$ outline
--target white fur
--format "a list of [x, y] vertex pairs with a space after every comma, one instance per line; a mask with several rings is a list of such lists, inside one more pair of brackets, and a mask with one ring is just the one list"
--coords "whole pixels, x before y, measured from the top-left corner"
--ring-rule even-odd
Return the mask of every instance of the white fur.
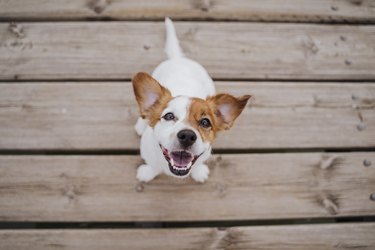
[[208, 177], [209, 173], [209, 169], [207, 165], [203, 164], [197, 166], [191, 170], [191, 176], [195, 181], [203, 183]]
[[198, 182], [203, 182], [207, 179], [209, 172], [209, 168], [203, 163], [210, 157], [211, 151], [211, 147], [209, 143], [203, 141], [198, 132], [191, 126], [187, 123], [188, 109], [191, 101], [189, 97], [196, 97], [204, 99], [207, 97], [215, 94], [215, 88], [212, 80], [205, 69], [201, 65], [194, 61], [184, 57], [178, 42], [173, 24], [168, 17], [165, 21], [167, 30], [166, 47], [165, 49], [169, 59], [157, 66], [152, 75], [162, 85], [168, 89], [175, 98], [169, 102], [167, 108], [163, 111], [162, 116], [169, 112], [173, 112], [176, 118], [175, 122], [162, 119], [152, 128], [148, 126], [147, 121], [139, 118], [135, 127], [138, 134], [142, 135], [141, 142], [141, 157], [145, 160], [146, 164], [140, 166], [137, 171], [137, 178], [141, 181], [147, 182], [151, 180], [161, 173], [175, 176], [169, 171], [168, 163], [165, 159], [161, 150], [159, 144], [170, 151], [179, 149], [179, 144], [177, 138], [177, 133], [183, 129], [192, 129], [197, 135], [197, 139], [190, 151], [195, 155], [201, 155], [192, 167], [190, 173], [192, 178]]
[[165, 18], [166, 34], [166, 38], [165, 51], [169, 58], [179, 58], [183, 56], [184, 56], [182, 51], [179, 45], [179, 43], [174, 26], [169, 17]]
[[148, 125], [147, 121], [144, 119], [140, 117], [139, 117], [135, 126], [134, 127], [134, 128], [136, 132], [139, 136], [142, 136], [143, 132], [144, 132]]

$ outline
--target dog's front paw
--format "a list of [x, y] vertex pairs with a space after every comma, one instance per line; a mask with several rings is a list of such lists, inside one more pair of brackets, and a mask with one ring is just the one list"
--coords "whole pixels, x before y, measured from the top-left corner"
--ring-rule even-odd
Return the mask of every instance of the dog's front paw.
[[204, 182], [207, 180], [209, 173], [209, 169], [207, 165], [203, 164], [193, 167], [191, 174], [191, 177], [197, 182], [203, 183]]
[[144, 182], [148, 182], [155, 178], [158, 174], [158, 173], [155, 169], [148, 165], [145, 164], [138, 167], [137, 172], [136, 178], [140, 181]]

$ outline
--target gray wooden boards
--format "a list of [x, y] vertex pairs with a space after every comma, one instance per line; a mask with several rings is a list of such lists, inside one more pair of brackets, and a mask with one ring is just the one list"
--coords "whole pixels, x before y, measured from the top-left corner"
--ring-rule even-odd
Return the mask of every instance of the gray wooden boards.
[[316, 22], [335, 23], [339, 22], [362, 23], [375, 21], [375, 2], [371, 0], [285, 0], [281, 2], [277, 0], [233, 0], [229, 1], [225, 0], [155, 0], [151, 2], [147, 0], [65, 0], [63, 4], [58, 0], [0, 0], [0, 19], [7, 20], [98, 20], [102, 19], [129, 20], [160, 20], [167, 16], [180, 20], [215, 20], [270, 21], [283, 22], [287, 21], [300, 22]]
[[[226, 92], [236, 95], [250, 94], [254, 96], [250, 103], [231, 130], [222, 132], [214, 144], [214, 149], [231, 149], [252, 150], [256, 149], [357, 148], [375, 147], [375, 88], [374, 84], [358, 83], [308, 83], [264, 82], [260, 83], [238, 82], [221, 82], [217, 84], [218, 92]], [[130, 82], [117, 83], [109, 82], [87, 83], [61, 82], [43, 82], [41, 83], [0, 83], [0, 148], [4, 150], [20, 149], [29, 150], [137, 150], [139, 146], [139, 139], [133, 128], [139, 114]]]
[[162, 250], [167, 249], [194, 249], [198, 250], [205, 249], [240, 249], [297, 250], [304, 249], [309, 250], [354, 249], [372, 250], [375, 246], [374, 236], [375, 232], [375, 223], [352, 223], [348, 224], [318, 225], [259, 226], [255, 227], [237, 227], [225, 229], [207, 228], [169, 229], [128, 229], [102, 230], [98, 229], [82, 230], [0, 230], [0, 250], [40, 250], [59, 249], [82, 250], [94, 250], [111, 249], [115, 250], [130, 249], [158, 249]]
[[[203, 64], [215, 79], [267, 79], [344, 80], [375, 80], [375, 26], [357, 26], [335, 25], [297, 24], [236, 23], [176, 22], [176, 27], [183, 49], [187, 56]], [[161, 61], [165, 60], [164, 47], [165, 28], [162, 22], [34, 22], [30, 23], [0, 23], [0, 79], [47, 80], [78, 79], [129, 79], [138, 71], [151, 72]]]
[[[78, 156], [40, 156], [34, 155], [26, 156], [0, 156], [0, 221], [93, 221], [206, 221], [229, 220], [251, 220], [293, 218], [312, 218], [375, 215], [375, 202], [369, 198], [375, 189], [375, 167], [375, 153], [302, 153], [215, 155], [209, 162], [211, 173], [209, 179], [204, 185], [188, 180], [180, 180], [162, 175], [148, 184], [139, 184], [135, 178], [137, 168], [142, 162], [139, 156], [92, 156], [88, 155]], [[372, 162], [372, 166], [365, 165], [363, 161]]]

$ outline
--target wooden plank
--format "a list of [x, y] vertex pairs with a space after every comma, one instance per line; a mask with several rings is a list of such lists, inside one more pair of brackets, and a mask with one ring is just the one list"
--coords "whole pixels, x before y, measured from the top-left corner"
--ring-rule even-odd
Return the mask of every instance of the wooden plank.
[[24, 20], [74, 20], [97, 19], [136, 20], [162, 20], [166, 15], [178, 20], [205, 20], [209, 19], [218, 20], [271, 21], [326, 22], [375, 22], [375, 2], [372, 0], [343, 0], [339, 1], [331, 0], [285, 0], [281, 3], [276, 0], [254, 0], [250, 1], [244, 0], [234, 0], [230, 1], [222, 0], [199, 1], [189, 0], [178, 1], [168, 0], [153, 0], [152, 2], [145, 0], [119, 0], [115, 1], [97, 0], [88, 1], [84, 0], [66, 0], [63, 5], [60, 0], [30, 0], [26, 1], [18, 0], [0, 0], [0, 15], [1, 19]]
[[[228, 92], [235, 95], [252, 94], [254, 98], [250, 105], [246, 108], [232, 129], [221, 133], [214, 145], [214, 149], [276, 149], [299, 148], [363, 148], [375, 146], [375, 85], [364, 83], [324, 83], [273, 83], [269, 82], [255, 83], [236, 82], [236, 83], [221, 82], [217, 84], [219, 92]], [[45, 150], [101, 150], [136, 150], [139, 146], [139, 139], [133, 128], [139, 113], [129, 82], [119, 83], [108, 82], [96, 83], [62, 83], [23, 83], [19, 84], [9, 83], [0, 84], [0, 149]]]
[[[369, 199], [375, 188], [375, 153], [370, 153], [313, 153], [217, 155], [210, 160], [209, 164], [211, 171], [210, 177], [205, 184], [197, 184], [190, 180], [181, 180], [164, 176], [159, 177], [148, 184], [139, 184], [135, 178], [136, 167], [142, 163], [138, 156], [0, 156], [0, 221], [195, 221], [260, 219], [318, 217], [331, 217], [375, 215], [375, 203]], [[365, 162], [372, 162], [372, 166], [363, 166]]]
[[[177, 22], [176, 27], [184, 50], [188, 56], [202, 63], [214, 78], [227, 79], [331, 79], [360, 80], [375, 79], [375, 26], [359, 26], [296, 24], [226, 23], [211, 23]], [[55, 23], [0, 23], [0, 79], [129, 79], [138, 71], [152, 71], [164, 58], [164, 41], [165, 31], [163, 22], [61, 22]], [[230, 54], [230, 63], [227, 62]]]
[[0, 230], [0, 250], [22, 250], [67, 249], [76, 250], [129, 249], [190, 249], [234, 249], [298, 250], [303, 249], [309, 250], [354, 249], [372, 250], [375, 246], [374, 236], [375, 232], [375, 223], [352, 223], [348, 224], [295, 225], [283, 226], [262, 226], [225, 228], [221, 229], [211, 228], [167, 229], [132, 229], [102, 230], [98, 229], [82, 230]]

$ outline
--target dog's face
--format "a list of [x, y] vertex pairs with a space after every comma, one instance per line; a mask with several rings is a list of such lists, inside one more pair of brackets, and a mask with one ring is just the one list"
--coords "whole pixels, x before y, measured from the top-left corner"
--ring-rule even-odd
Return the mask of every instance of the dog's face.
[[138, 73], [133, 79], [133, 86], [135, 95], [140, 109], [141, 117], [147, 119], [150, 125], [153, 129], [154, 135], [167, 162], [168, 162], [170, 172], [177, 177], [187, 177], [196, 160], [205, 152], [211, 149], [211, 144], [216, 137], [219, 131], [228, 129], [232, 126], [234, 121], [242, 111], [251, 96], [247, 95], [237, 98], [227, 94], [220, 94], [209, 97], [205, 100], [183, 96], [172, 97], [170, 91], [159, 84], [156, 80], [146, 73]]

